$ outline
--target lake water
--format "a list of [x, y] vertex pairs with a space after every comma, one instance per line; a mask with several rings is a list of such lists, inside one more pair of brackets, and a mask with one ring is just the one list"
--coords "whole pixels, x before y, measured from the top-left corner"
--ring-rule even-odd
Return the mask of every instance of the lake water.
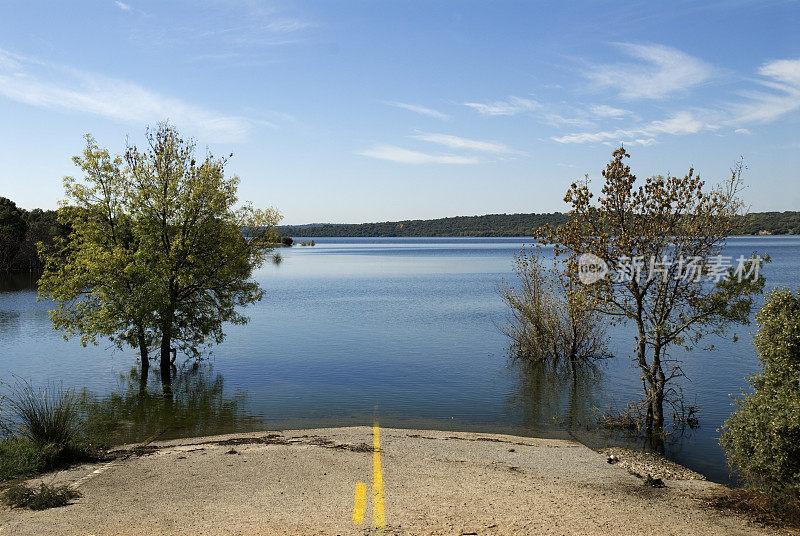
[[[76, 340], [65, 341], [51, 329], [47, 315], [48, 303], [38, 301], [27, 277], [19, 276], [0, 287], [0, 379], [9, 382], [16, 376], [39, 385], [57, 381], [68, 387], [85, 388], [100, 411], [124, 420], [118, 440], [140, 440], [157, 431], [164, 437], [260, 429], [370, 424], [376, 416], [384, 426], [506, 432], [536, 436], [575, 437], [593, 446], [622, 440], [585, 430], [599, 408], [641, 397], [641, 383], [629, 357], [633, 346], [630, 328], [616, 328], [610, 332], [610, 348], [616, 357], [604, 363], [598, 375], [575, 382], [534, 373], [510, 361], [507, 340], [500, 330], [508, 313], [496, 290], [502, 279], [513, 283], [512, 260], [526, 239], [429, 238], [316, 238], [316, 247], [281, 248], [282, 263], [266, 265], [255, 275], [267, 292], [261, 302], [246, 309], [251, 323], [227, 328], [228, 337], [199, 367], [181, 366], [173, 400], [166, 404], [155, 396], [148, 407], [136, 396], [135, 351], [118, 351], [105, 344], [83, 348]], [[717, 441], [717, 429], [731, 412], [730, 395], [746, 387], [745, 377], [759, 368], [750, 334], [755, 325], [738, 328], [739, 342], [709, 340], [717, 349], [680, 354], [688, 380], [682, 383], [685, 399], [700, 406], [700, 429], [667, 444], [667, 456], [718, 481], [728, 481], [729, 473]], [[800, 237], [737, 237], [730, 240], [726, 255], [768, 253], [773, 261], [766, 266], [767, 287], [800, 285], [796, 263], [800, 261]]]

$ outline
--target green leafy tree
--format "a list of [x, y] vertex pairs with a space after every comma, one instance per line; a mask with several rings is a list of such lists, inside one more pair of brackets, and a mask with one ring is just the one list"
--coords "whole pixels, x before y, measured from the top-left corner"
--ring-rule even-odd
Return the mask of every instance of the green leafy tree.
[[72, 159], [84, 174], [81, 181], [69, 176], [64, 179], [65, 198], [58, 213], [59, 222], [72, 230], [66, 237], [57, 238], [51, 247], [40, 243], [40, 253], [44, 261], [44, 270], [39, 282], [40, 296], [55, 301], [55, 307], [49, 314], [54, 328], [63, 332], [65, 338], [79, 334], [82, 344], [97, 343], [100, 336], [107, 336], [120, 347], [131, 346], [139, 349], [142, 368], [146, 371], [149, 365], [148, 349], [156, 339], [155, 318], [150, 306], [154, 286], [148, 279], [148, 269], [141, 256], [137, 256], [140, 239], [135, 236], [133, 222], [129, 213], [131, 186], [120, 157], [111, 157], [108, 150], [99, 148], [93, 137], [87, 136], [87, 145], [82, 155]]
[[736, 411], [724, 424], [720, 441], [732, 466], [737, 467], [750, 486], [765, 491], [774, 499], [786, 506], [800, 507], [800, 295], [783, 288], [772, 291], [756, 316], [759, 328], [754, 340], [761, 361], [762, 371], [748, 378], [753, 392], [735, 399]]
[[79, 333], [83, 342], [96, 342], [97, 336], [109, 336], [119, 344], [138, 345], [144, 369], [148, 365], [148, 347], [159, 346], [162, 383], [169, 386], [174, 355], [178, 350], [195, 357], [201, 346], [223, 341], [223, 324], [247, 322], [238, 309], [259, 300], [264, 293], [250, 277], [253, 269], [263, 263], [277, 235], [275, 227], [281, 216], [274, 210], [257, 210], [248, 204], [236, 209], [238, 177], [225, 177], [226, 159], [207, 154], [201, 161], [195, 158], [195, 141], [182, 139], [172, 126], [164, 123], [147, 132], [147, 149], [130, 146], [123, 157], [111, 157], [106, 149], [99, 149], [91, 137], [83, 156], [74, 160], [85, 174], [82, 180], [65, 179], [66, 198], [59, 215], [73, 229], [69, 236], [45, 254], [46, 264], [40, 283], [41, 295], [55, 300], [58, 306], [51, 314], [54, 326], [68, 336]]
[[734, 168], [730, 181], [715, 190], [707, 191], [702, 180], [691, 169], [685, 177], [650, 177], [641, 185], [623, 160], [630, 157], [623, 148], [618, 148], [603, 173], [604, 185], [595, 203], [588, 179], [571, 184], [565, 197], [572, 209], [567, 223], [557, 229], [545, 230], [538, 235], [542, 243], [553, 245], [556, 257], [564, 263], [564, 271], [577, 285], [581, 284], [581, 257], [590, 254], [610, 268], [610, 272], [591, 284], [584, 284], [584, 295], [595, 310], [617, 322], [631, 322], [637, 327], [633, 358], [641, 372], [646, 401], [646, 430], [663, 431], [665, 398], [679, 395], [670, 382], [682, 374], [680, 363], [669, 354], [674, 346], [693, 347], [707, 334], [726, 334], [729, 323], [748, 323], [753, 294], [761, 292], [764, 282], [760, 259], [752, 257], [726, 267], [721, 261], [726, 238], [733, 233], [742, 204], [738, 196], [741, 183], [741, 165]]
[[274, 210], [256, 210], [249, 203], [236, 210], [238, 177], [225, 177], [226, 158], [216, 158], [209, 154], [199, 163], [195, 157], [195, 141], [182, 139], [172, 126], [162, 124], [158, 129], [147, 133], [147, 147], [143, 150], [129, 146], [125, 156], [131, 184], [130, 207], [134, 233], [140, 241], [137, 256], [148, 269], [147, 282], [151, 290], [150, 309], [156, 317], [156, 328], [159, 334], [162, 381], [168, 382], [173, 347], [194, 355], [202, 344], [220, 343], [224, 339], [223, 323], [243, 324], [248, 320], [238, 309], [261, 299], [264, 291], [250, 277], [253, 269], [264, 262], [278, 236], [276, 226], [281, 216]]

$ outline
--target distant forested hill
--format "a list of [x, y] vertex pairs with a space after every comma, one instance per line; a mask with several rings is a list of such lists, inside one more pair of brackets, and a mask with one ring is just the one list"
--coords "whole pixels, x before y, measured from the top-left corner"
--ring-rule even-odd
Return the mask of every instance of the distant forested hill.
[[741, 226], [741, 234], [765, 234], [788, 235], [795, 235], [800, 234], [800, 212], [794, 211], [788, 211], [784, 212], [768, 212], [752, 213], [745, 216]]
[[[428, 237], [455, 237], [460, 236], [495, 237], [530, 236], [540, 227], [546, 224], [556, 227], [563, 224], [569, 217], [565, 214], [557, 212], [546, 214], [494, 214], [490, 215], [453, 217], [428, 220], [408, 220], [404, 221], [355, 224], [310, 224], [295, 226], [280, 226], [282, 236], [303, 237], [331, 236], [336, 237], [400, 237], [405, 236]], [[800, 234], [800, 212], [794, 211], [772, 212], [752, 213], [742, 218], [739, 233], [744, 234]]]

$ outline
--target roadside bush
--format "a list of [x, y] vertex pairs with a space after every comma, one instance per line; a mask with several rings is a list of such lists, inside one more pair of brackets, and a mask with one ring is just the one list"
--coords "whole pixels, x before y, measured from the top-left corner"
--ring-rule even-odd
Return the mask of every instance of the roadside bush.
[[800, 504], [800, 294], [796, 295], [784, 288], [771, 291], [765, 304], [756, 316], [759, 328], [754, 340], [763, 370], [748, 379], [753, 389], [752, 394], [745, 394], [735, 399], [736, 411], [724, 424], [720, 441], [732, 466], [737, 468], [751, 489], [765, 493], [774, 501], [774, 506], [782, 510], [797, 509]]

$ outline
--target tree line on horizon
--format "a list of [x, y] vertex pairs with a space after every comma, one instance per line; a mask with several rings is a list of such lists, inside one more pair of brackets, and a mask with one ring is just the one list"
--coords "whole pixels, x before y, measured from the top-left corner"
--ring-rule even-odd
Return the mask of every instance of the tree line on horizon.
[[[534, 236], [539, 229], [545, 227], [560, 227], [569, 220], [569, 214], [558, 212], [544, 213], [495, 214], [477, 216], [464, 216], [422, 220], [411, 220], [354, 224], [335, 224], [325, 223], [301, 225], [286, 225], [278, 227], [283, 236], [302, 237], [317, 237], [321, 236], [342, 237], [505, 237]], [[800, 211], [751, 213], [738, 218], [737, 233], [743, 235], [795, 235], [800, 234]]]
[[[493, 214], [488, 215], [451, 217], [426, 220], [412, 220], [355, 224], [332, 224], [328, 223], [278, 226], [282, 237], [316, 237], [321, 236], [344, 237], [508, 237], [533, 236], [542, 227], [560, 227], [570, 219], [568, 213], [554, 212], [546, 213]], [[0, 196], [0, 272], [41, 272], [43, 265], [37, 253], [36, 243], [42, 242], [46, 246], [52, 245], [58, 238], [64, 238], [69, 235], [69, 228], [58, 221], [58, 210], [29, 209], [19, 208], [13, 200]], [[800, 211], [751, 213], [740, 217], [737, 233], [743, 235], [800, 235]]]

